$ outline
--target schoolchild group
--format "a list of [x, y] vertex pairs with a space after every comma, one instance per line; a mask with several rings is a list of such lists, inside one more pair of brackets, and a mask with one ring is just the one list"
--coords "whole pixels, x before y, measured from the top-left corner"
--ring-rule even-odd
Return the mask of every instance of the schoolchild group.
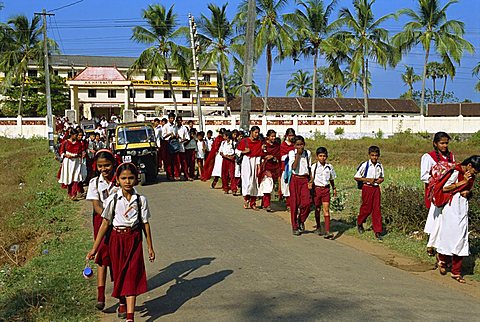
[[[187, 181], [196, 178], [206, 181], [214, 177], [210, 187], [214, 188], [221, 177], [223, 193], [239, 195], [239, 189], [244, 199], [244, 209], [273, 211], [271, 205], [272, 194], [277, 183], [279, 198], [284, 199], [290, 214], [293, 235], [300, 236], [305, 229], [304, 224], [308, 217], [312, 203], [315, 208], [316, 233], [332, 240], [329, 208], [331, 195], [336, 198], [335, 170], [328, 160], [328, 150], [324, 147], [317, 148], [314, 157], [305, 147], [305, 140], [289, 127], [281, 141], [274, 130], [269, 130], [263, 137], [258, 126], [253, 126], [248, 135], [240, 131], [221, 129], [214, 140], [210, 131], [207, 136], [191, 127], [184, 126], [181, 118], [171, 114], [168, 120], [154, 120], [161, 157], [160, 161], [170, 180], [180, 180], [180, 172]], [[83, 182], [89, 179], [86, 199], [92, 202], [94, 244], [86, 259], [95, 259], [97, 266], [97, 308], [102, 311], [105, 306], [105, 287], [107, 271], [109, 266], [113, 283], [112, 297], [119, 298], [118, 316], [134, 322], [135, 297], [147, 291], [145, 269], [142, 246], [142, 232], [146, 237], [149, 261], [156, 259], [149, 222], [150, 214], [147, 199], [139, 194], [134, 187], [138, 182], [138, 170], [133, 163], [121, 163], [111, 151], [103, 146], [96, 150], [84, 141], [82, 129], [70, 129], [60, 148], [60, 154], [63, 159], [59, 174], [59, 181], [67, 190], [73, 201], [84, 195]], [[435, 133], [433, 144], [434, 149], [421, 158], [421, 179], [425, 184], [425, 201], [429, 210], [425, 230], [429, 237], [427, 252], [431, 256], [437, 256], [439, 272], [444, 275], [450, 270], [452, 278], [461, 283], [465, 283], [460, 271], [463, 257], [469, 256], [468, 233], [468, 203], [476, 174], [480, 171], [480, 156], [473, 155], [457, 165], [452, 153], [447, 149], [450, 138], [446, 132]], [[379, 161], [380, 148], [372, 145], [368, 150], [368, 160], [359, 165], [354, 177], [361, 191], [362, 198], [357, 223], [358, 233], [363, 233], [367, 217], [371, 214], [373, 230], [377, 239], [382, 240], [381, 194], [379, 185], [384, 181], [384, 169]], [[90, 167], [95, 170], [89, 177], [87, 162], [91, 154]], [[324, 230], [319, 219], [322, 212], [324, 219]]]

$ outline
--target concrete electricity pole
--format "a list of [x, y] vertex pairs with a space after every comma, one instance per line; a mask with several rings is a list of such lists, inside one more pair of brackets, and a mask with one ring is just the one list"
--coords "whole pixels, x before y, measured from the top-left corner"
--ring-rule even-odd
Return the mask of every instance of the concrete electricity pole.
[[198, 75], [199, 73], [199, 63], [197, 50], [199, 49], [199, 45], [198, 41], [197, 30], [194, 18], [190, 13], [189, 15], [189, 23], [191, 40], [191, 44], [193, 61], [194, 73], [196, 89], [196, 95], [197, 111], [200, 131], [203, 131], [203, 120], [201, 107], [200, 92]]
[[256, 0], [248, 0], [247, 24], [246, 35], [246, 49], [244, 59], [244, 72], [243, 79], [242, 96], [240, 120], [240, 128], [248, 132], [250, 125], [250, 117], [252, 93], [254, 49], [254, 43], [255, 39], [254, 36], [256, 16]]
[[35, 13], [35, 15], [41, 15], [43, 20], [43, 36], [44, 58], [45, 82], [45, 86], [46, 90], [45, 90], [47, 109], [47, 126], [49, 146], [50, 151], [52, 152], [54, 151], [53, 128], [53, 120], [51, 98], [50, 82], [49, 67], [49, 56], [48, 52], [47, 31], [47, 27], [46, 16], [55, 16], [51, 13], [47, 13], [44, 8], [41, 13]]

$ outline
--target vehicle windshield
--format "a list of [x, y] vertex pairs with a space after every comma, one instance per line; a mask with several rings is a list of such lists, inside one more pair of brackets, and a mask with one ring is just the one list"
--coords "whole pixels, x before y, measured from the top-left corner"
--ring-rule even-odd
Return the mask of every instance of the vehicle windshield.
[[123, 144], [140, 143], [144, 143], [155, 142], [155, 137], [154, 132], [152, 127], [144, 126], [140, 126], [136, 127], [124, 127], [118, 130], [118, 144], [123, 145]]

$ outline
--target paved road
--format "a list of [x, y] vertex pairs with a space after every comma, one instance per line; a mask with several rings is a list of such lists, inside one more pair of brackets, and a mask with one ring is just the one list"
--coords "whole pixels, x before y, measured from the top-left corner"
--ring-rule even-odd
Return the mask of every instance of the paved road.
[[[157, 260], [154, 264], [147, 263], [147, 269], [150, 291], [138, 298], [136, 321], [277, 321], [360, 320], [472, 321], [480, 319], [480, 301], [462, 293], [423, 279], [412, 274], [386, 265], [378, 259], [335, 241], [329, 241], [312, 234], [295, 237], [291, 235], [291, 227], [277, 215], [242, 209], [242, 198], [223, 194], [221, 190], [213, 190], [204, 182], [164, 182], [138, 189], [147, 196], [153, 215], [151, 221]], [[115, 307], [110, 307], [104, 315], [104, 321], [116, 321]], [[114, 304], [110, 298], [107, 305]]]

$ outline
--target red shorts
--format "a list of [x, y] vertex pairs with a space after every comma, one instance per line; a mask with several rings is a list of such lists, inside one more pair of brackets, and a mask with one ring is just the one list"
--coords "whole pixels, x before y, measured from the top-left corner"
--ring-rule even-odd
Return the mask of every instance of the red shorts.
[[330, 187], [323, 187], [315, 186], [314, 189], [315, 194], [314, 195], [314, 203], [315, 207], [321, 207], [319, 206], [323, 203], [329, 203], [330, 201]]

